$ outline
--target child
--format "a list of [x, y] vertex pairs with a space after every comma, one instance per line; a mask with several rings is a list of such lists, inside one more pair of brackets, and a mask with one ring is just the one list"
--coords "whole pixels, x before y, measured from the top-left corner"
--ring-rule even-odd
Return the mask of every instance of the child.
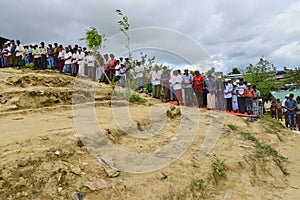
[[297, 96], [296, 101], [297, 101], [296, 116], [296, 120], [298, 127], [299, 132], [300, 130], [300, 96]]
[[276, 106], [277, 108], [275, 101], [272, 101], [271, 107], [270, 107], [272, 118], [276, 119]]
[[278, 122], [279, 120], [283, 121], [282, 116], [282, 103], [279, 98], [278, 100], [277, 98], [276, 106], [277, 114]]

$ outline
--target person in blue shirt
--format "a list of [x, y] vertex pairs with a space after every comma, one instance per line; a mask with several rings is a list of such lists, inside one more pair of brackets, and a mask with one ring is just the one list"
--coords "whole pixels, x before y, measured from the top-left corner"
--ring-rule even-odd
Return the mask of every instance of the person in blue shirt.
[[292, 98], [294, 98], [294, 94], [290, 94], [288, 100], [286, 100], [285, 105], [285, 107], [287, 111], [286, 111], [289, 123], [291, 130], [296, 130], [296, 114], [297, 102]]

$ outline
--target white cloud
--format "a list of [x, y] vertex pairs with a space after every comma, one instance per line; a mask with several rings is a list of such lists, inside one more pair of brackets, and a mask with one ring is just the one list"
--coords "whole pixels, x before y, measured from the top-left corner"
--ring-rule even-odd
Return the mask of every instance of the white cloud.
[[[300, 15], [300, 2], [296, 0], [275, 1], [269, 0], [262, 1], [258, 0], [246, 0], [242, 1], [230, 0], [188, 0], [184, 1], [174, 0], [154, 0], [150, 1], [134, 0], [116, 0], [112, 1], [96, 0], [63, 0], [46, 1], [34, 0], [12, 0], [1, 2], [3, 10], [0, 14], [1, 22], [1, 34], [12, 39], [19, 39], [24, 43], [38, 42], [42, 41], [49, 42], [60, 42], [64, 44], [75, 43], [83, 44], [77, 40], [84, 35], [84, 30], [95, 25], [101, 33], [105, 33], [108, 37], [119, 32], [117, 22], [119, 18], [114, 11], [119, 8], [128, 15], [132, 28], [155, 27], [170, 28], [183, 33], [194, 39], [203, 46], [212, 57], [212, 64], [228, 72], [232, 67], [243, 66], [256, 62], [263, 55], [277, 66], [290, 66], [299, 65], [300, 57], [295, 55], [298, 53], [300, 29], [299, 23]], [[180, 48], [190, 48], [181, 43]]]

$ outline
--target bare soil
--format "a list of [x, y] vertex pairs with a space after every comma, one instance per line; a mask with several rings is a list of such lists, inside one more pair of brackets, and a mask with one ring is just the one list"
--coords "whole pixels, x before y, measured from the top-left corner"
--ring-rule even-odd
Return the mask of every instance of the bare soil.
[[[75, 78], [50, 71], [39, 71], [8, 69], [0, 69], [0, 94], [7, 99], [7, 104], [0, 104], [0, 132], [1, 136], [0, 145], [0, 199], [72, 199], [79, 192], [84, 192], [84, 200], [113, 199], [144, 200], [153, 199], [272, 199], [294, 200], [300, 198], [300, 136], [289, 131], [267, 116], [254, 122], [248, 122], [243, 118], [227, 115], [218, 142], [209, 154], [204, 157], [200, 157], [200, 148], [204, 141], [209, 128], [214, 125], [212, 121], [212, 111], [200, 110], [200, 121], [195, 138], [186, 152], [179, 158], [165, 168], [146, 173], [128, 173], [121, 171], [119, 176], [114, 178], [108, 177], [102, 164], [89, 151], [87, 145], [79, 135], [74, 124], [74, 114], [72, 108]], [[111, 92], [110, 86], [103, 84], [96, 84], [95, 96], [90, 96], [85, 87], [79, 92], [80, 98], [79, 104], [94, 99], [96, 116], [99, 124], [105, 131], [105, 135], [113, 144], [128, 151], [142, 153], [152, 152], [160, 149], [172, 141], [181, 122], [181, 113], [170, 118], [166, 115], [171, 104], [164, 104], [142, 93], [143, 103], [129, 103], [129, 110], [132, 119], [141, 130], [152, 123], [148, 113], [157, 117], [152, 130], [162, 124], [158, 137], [144, 138], [132, 137], [118, 126], [112, 111]], [[244, 132], [253, 136], [260, 142], [261, 146], [257, 146], [251, 137], [246, 138]], [[160, 106], [162, 111], [151, 110], [153, 105]], [[91, 85], [95, 84], [88, 80], [81, 80]]]

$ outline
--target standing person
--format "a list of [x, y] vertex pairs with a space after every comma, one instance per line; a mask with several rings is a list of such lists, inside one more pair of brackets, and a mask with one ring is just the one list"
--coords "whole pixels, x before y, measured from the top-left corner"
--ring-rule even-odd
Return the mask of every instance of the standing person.
[[184, 102], [185, 106], [193, 106], [194, 99], [193, 98], [193, 91], [194, 93], [192, 86], [193, 81], [193, 77], [191, 73], [190, 75], [188, 68], [184, 69], [184, 74], [182, 76], [182, 81], [183, 79], [182, 85], [184, 92]]
[[113, 78], [115, 74], [115, 68], [117, 64], [117, 60], [116, 60], [114, 55], [112, 54], [110, 54], [109, 69], [109, 79], [112, 80], [113, 80]]
[[171, 70], [169, 70], [171, 75], [171, 78], [169, 82], [170, 82], [170, 101], [174, 101], [174, 86], [172, 82], [171, 83], [172, 78], [174, 75], [175, 74], [174, 71], [172, 73]]
[[182, 76], [179, 72], [181, 71], [179, 70], [174, 70], [173, 72], [173, 76], [171, 78], [170, 82], [173, 86], [174, 92], [174, 99], [172, 100], [177, 101], [177, 105], [182, 105], [183, 101], [182, 94]]
[[72, 58], [72, 54], [69, 49], [68, 47], [65, 47], [64, 62], [64, 66], [62, 72], [63, 73], [67, 74], [71, 74], [71, 70]]
[[289, 95], [285, 95], [285, 98], [282, 102], [283, 113], [285, 118], [285, 125], [287, 129], [289, 126], [288, 118], [287, 114], [287, 110], [285, 106], [285, 104], [289, 97]]
[[19, 40], [17, 40], [16, 43], [17, 43], [16, 52], [16, 64], [19, 69], [21, 69], [24, 65], [23, 58], [24, 50], [25, 52], [23, 45], [22, 46]]
[[95, 58], [92, 52], [90, 52], [87, 57], [87, 63], [88, 73], [88, 77], [92, 79], [92, 80], [96, 79], [93, 77], [93, 72], [95, 69]]
[[254, 92], [253, 105], [253, 114], [258, 115], [258, 114], [262, 114], [264, 113], [260, 112], [260, 107], [259, 103], [260, 95], [260, 91], [258, 90], [257, 89], [256, 85], [253, 85], [252, 87]]
[[272, 101], [270, 109], [271, 113], [271, 117], [275, 119], [276, 119], [277, 107], [276, 102], [274, 101]]
[[277, 98], [276, 103], [277, 116], [278, 122], [279, 120], [283, 121], [282, 116], [282, 103], [279, 98], [278, 100]]
[[224, 84], [222, 78], [222, 76], [218, 76], [218, 80], [216, 82], [217, 86], [216, 90], [217, 89], [216, 97], [217, 101], [216, 104], [217, 102], [216, 106], [218, 110], [223, 110], [225, 109], [224, 100]]
[[152, 77], [153, 89], [153, 98], [160, 99], [161, 93], [161, 76], [162, 72], [158, 70], [160, 69], [159, 68], [156, 64], [152, 73]]
[[1, 66], [5, 67], [8, 67], [9, 65], [9, 54], [8, 56], [9, 51], [7, 47], [7, 43], [6, 42], [3, 46], [1, 53], [1, 55], [3, 59], [3, 65]]
[[[95, 61], [96, 67], [96, 81], [99, 81], [100, 83], [100, 80], [103, 74], [103, 58], [101, 54], [99, 53], [97, 53], [96, 56], [96, 63]], [[79, 50], [80, 49], [81, 49], [79, 46], [78, 52]], [[117, 74], [117, 69], [116, 71], [116, 76]]]
[[231, 80], [229, 79], [225, 79], [224, 97], [226, 101], [225, 102], [226, 106], [226, 110], [230, 112], [232, 111], [232, 99], [233, 85], [231, 84]]
[[296, 114], [297, 102], [292, 98], [294, 98], [294, 94], [290, 94], [288, 99], [285, 103], [285, 106], [287, 110], [288, 119], [291, 130], [296, 130]]
[[45, 70], [47, 67], [47, 48], [45, 47], [45, 43], [43, 42], [39, 43], [41, 44], [41, 49], [40, 47], [41, 55], [41, 69]]
[[207, 106], [207, 96], [208, 92], [206, 83], [206, 79], [204, 75], [203, 78], [204, 76], [203, 89], [203, 107], [206, 108]]
[[197, 101], [197, 105], [199, 108], [203, 108], [203, 87], [204, 77], [200, 74], [199, 70], [195, 70], [195, 74], [193, 78], [193, 86], [195, 94]]
[[170, 99], [170, 82], [169, 82], [171, 78], [171, 75], [169, 69], [168, 71], [166, 66], [164, 66], [163, 69], [163, 71], [161, 75], [162, 84], [164, 96], [163, 102], [168, 102]]
[[232, 110], [236, 113], [237, 113], [239, 109], [238, 108], [238, 97], [237, 93], [238, 95], [237, 88], [237, 83], [235, 82], [233, 83], [232, 98]]
[[152, 73], [150, 68], [148, 69], [147, 70], [146, 74], [147, 86], [147, 90], [148, 94], [150, 94], [151, 96], [152, 90]]
[[72, 53], [72, 60], [71, 58], [72, 62], [71, 67], [71, 72], [72, 76], [76, 77], [78, 72], [78, 68], [77, 61], [78, 63], [77, 58], [77, 49], [74, 48]]
[[136, 90], [140, 92], [142, 92], [144, 87], [144, 66], [140, 64], [142, 63], [139, 61], [137, 61], [137, 64], [134, 70], [135, 71], [135, 75], [137, 83], [137, 88]]
[[209, 75], [208, 78], [209, 79], [205, 81], [206, 85], [206, 89], [208, 90], [207, 99], [207, 108], [208, 110], [215, 109], [216, 103], [216, 91], [217, 85], [213, 75]]
[[243, 79], [240, 79], [238, 82], [237, 88], [238, 100], [239, 113], [244, 114], [245, 112], [245, 99], [244, 95], [246, 87], [243, 82]]
[[117, 64], [115, 68], [115, 75], [113, 80], [116, 85], [117, 83], [121, 78], [120, 69], [121, 67], [120, 62], [121, 61], [117, 60]]
[[55, 69], [59, 69], [60, 65], [59, 67], [59, 61], [58, 57], [59, 53], [59, 48], [58, 43], [54, 43], [53, 55], [54, 59], [54, 67]]
[[3, 44], [0, 52], [0, 66], [2, 67], [6, 66], [4, 64], [3, 49], [5, 48], [5, 44]]
[[54, 59], [53, 55], [55, 55], [53, 53], [54, 49], [52, 48], [52, 44], [48, 44], [47, 54], [48, 62], [49, 65], [52, 70], [54, 69]]
[[104, 74], [105, 72], [106, 76], [103, 74], [101, 78], [101, 82], [105, 82], [107, 85], [109, 82], [110, 81], [106, 78], [109, 77], [109, 59], [108, 54], [104, 54], [103, 57], [104, 57], [104, 61], [103, 65], [104, 69]]
[[300, 131], [300, 96], [297, 96], [296, 101], [297, 101], [296, 116], [296, 120], [298, 128], [298, 131]]
[[32, 54], [34, 58], [34, 68], [36, 69], [40, 69], [41, 65], [41, 56], [40, 49], [39, 49], [37, 44], [33, 45], [34, 47], [32, 51]]
[[57, 60], [58, 58], [58, 68], [60, 73], [63, 73], [63, 70], [65, 62], [64, 57], [65, 59], [65, 52], [66, 54], [65, 50], [64, 50], [62, 45], [61, 44], [58, 48], [59, 50]]
[[24, 56], [25, 54], [24, 65], [25, 65], [30, 62], [29, 49], [29, 45], [25, 44], [24, 47]]
[[76, 56], [78, 67], [79, 68], [78, 71], [78, 76], [83, 77], [84, 75], [84, 63], [85, 53], [83, 52], [81, 47], [79, 47]]
[[254, 98], [254, 94], [255, 95], [250, 83], [248, 83], [246, 88], [245, 90], [245, 94], [244, 94], [246, 102], [245, 101], [246, 105], [246, 112], [249, 114], [253, 114], [253, 105], [252, 98]]
[[14, 40], [11, 40], [10, 48], [9, 53], [10, 51], [10, 63], [11, 67], [16, 67], [16, 49], [17, 45], [16, 45]]
[[125, 64], [121, 64], [120, 66], [120, 70], [121, 82], [121, 86], [122, 88], [126, 88], [126, 75], [127, 69]]

